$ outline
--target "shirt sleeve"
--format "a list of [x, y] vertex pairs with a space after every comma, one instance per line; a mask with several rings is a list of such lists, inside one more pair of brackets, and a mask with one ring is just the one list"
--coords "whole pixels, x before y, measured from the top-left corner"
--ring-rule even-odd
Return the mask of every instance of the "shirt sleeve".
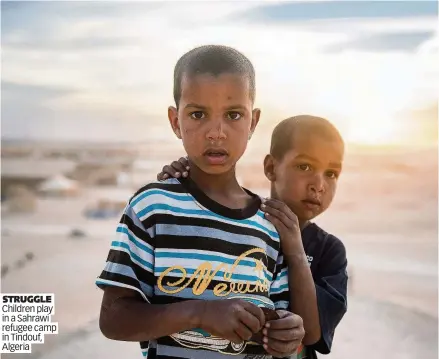
[[347, 310], [347, 280], [348, 282], [346, 251], [344, 246], [341, 241], [332, 236], [333, 242], [320, 260], [319, 266], [321, 272], [318, 277], [314, 278], [315, 282], [320, 324], [322, 334], [320, 340], [309, 347], [323, 354], [328, 354], [331, 350], [335, 329], [340, 322]]
[[287, 265], [283, 259], [282, 253], [277, 260], [276, 267], [269, 293], [270, 298], [273, 302], [276, 310], [282, 309], [287, 310], [289, 307], [289, 294], [288, 273], [288, 269]]
[[153, 241], [154, 237], [153, 227], [146, 229], [130, 203], [129, 202], [124, 210], [116, 230], [115, 236], [110, 248], [105, 266], [101, 274], [96, 280], [96, 285], [103, 290], [107, 286], [114, 286], [126, 288], [134, 290], [140, 294], [147, 302], [151, 302], [155, 283], [154, 271], [155, 253]]

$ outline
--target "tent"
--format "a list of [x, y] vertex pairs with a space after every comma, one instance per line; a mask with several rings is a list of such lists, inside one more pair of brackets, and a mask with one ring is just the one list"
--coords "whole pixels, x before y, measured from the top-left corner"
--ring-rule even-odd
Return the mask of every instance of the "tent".
[[69, 179], [62, 175], [56, 175], [49, 178], [42, 183], [41, 184], [38, 189], [40, 193], [49, 196], [76, 196], [79, 191], [79, 187], [77, 182]]

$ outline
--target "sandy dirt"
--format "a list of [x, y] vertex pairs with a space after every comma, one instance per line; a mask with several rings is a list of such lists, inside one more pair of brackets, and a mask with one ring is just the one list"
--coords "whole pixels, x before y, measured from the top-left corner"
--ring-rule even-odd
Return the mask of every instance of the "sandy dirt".
[[[385, 166], [377, 173], [368, 169], [362, 170], [360, 165], [350, 170], [340, 184], [336, 200], [327, 213], [318, 218], [317, 223], [343, 240], [347, 249], [351, 277], [348, 313], [337, 330], [332, 354], [327, 358], [348, 359], [368, 359], [372, 357], [437, 359], [438, 290], [437, 257], [437, 170], [412, 164], [409, 170], [385, 170]], [[121, 189], [86, 189], [79, 198], [71, 200], [48, 199], [40, 200], [37, 212], [30, 214], [7, 214], [2, 207], [2, 265], [9, 265], [9, 272], [2, 279], [2, 292], [54, 292], [56, 296], [56, 313], [52, 320], [59, 322], [59, 336], [46, 336], [46, 344], [34, 346], [32, 355], [1, 355], [6, 359], [34, 358], [51, 359], [99, 359], [140, 358], [141, 354], [136, 343], [121, 343], [108, 341], [99, 333], [97, 321], [102, 293], [93, 283], [103, 267], [117, 218], [106, 220], [86, 220], [81, 213], [85, 206], [101, 195], [115, 191], [120, 195]], [[87, 235], [81, 238], [73, 238], [68, 235], [73, 228], [81, 228]], [[27, 252], [33, 253], [33, 260], [21, 261]]]

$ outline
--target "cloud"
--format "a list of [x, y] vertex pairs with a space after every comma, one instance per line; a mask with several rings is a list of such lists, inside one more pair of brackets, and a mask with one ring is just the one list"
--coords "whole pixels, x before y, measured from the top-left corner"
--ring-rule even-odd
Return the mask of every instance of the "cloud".
[[278, 23], [282, 22], [286, 23], [295, 21], [352, 19], [407, 18], [411, 18], [424, 16], [437, 17], [438, 9], [437, 2], [433, 1], [305, 1], [295, 1], [275, 4], [263, 5], [247, 12], [238, 15], [255, 22], [271, 22]]
[[70, 89], [53, 87], [41, 85], [24, 85], [6, 81], [1, 81], [1, 87], [2, 95], [14, 94], [25, 95], [24, 97], [28, 99], [31, 98], [35, 98], [38, 100], [48, 97], [55, 97], [74, 92], [74, 90]]
[[93, 38], [88, 38], [72, 39], [68, 41], [60, 39], [49, 38], [44, 36], [38, 37], [35, 36], [32, 38], [16, 36], [8, 38], [2, 41], [2, 46], [8, 46], [17, 50], [22, 49], [26, 50], [32, 48], [35, 50], [46, 50], [50, 51], [69, 50], [77, 51], [88, 50], [93, 50], [99, 48], [129, 47], [135, 44], [135, 40], [127, 37], [125, 38], [114, 38], [101, 36], [97, 36]]
[[328, 52], [338, 52], [346, 50], [360, 50], [376, 52], [401, 51], [411, 52], [417, 50], [419, 46], [435, 36], [434, 31], [422, 31], [416, 32], [410, 32], [380, 33], [367, 36], [359, 36], [349, 41], [329, 46], [326, 50]]
[[[410, 40], [412, 52], [387, 51], [382, 44], [419, 34], [430, 34], [435, 25], [423, 4], [413, 18], [401, 14], [394, 18], [376, 17], [322, 20], [316, 12], [317, 20], [309, 20], [305, 17], [297, 21], [271, 20], [267, 22], [247, 21], [259, 9], [277, 5], [254, 2], [217, 2], [161, 3], [157, 5], [147, 2], [125, 3], [97, 2], [54, 2], [20, 3], [19, 7], [1, 4], [6, 7], [7, 16], [2, 16], [2, 79], [11, 87], [1, 104], [9, 109], [2, 116], [4, 133], [21, 135], [26, 122], [34, 129], [34, 134], [53, 136], [127, 137], [142, 137], [145, 126], [167, 129], [166, 108], [172, 101], [172, 76], [175, 63], [183, 53], [196, 46], [209, 43], [224, 44], [238, 48], [253, 61], [257, 74], [257, 103], [263, 110], [262, 126], [270, 126], [282, 118], [297, 113], [309, 112], [333, 117], [339, 126], [347, 131], [353, 118], [360, 112], [364, 118], [373, 117], [377, 113], [390, 114], [436, 95], [433, 84], [437, 79], [434, 70], [435, 59], [434, 46], [431, 39]], [[325, 52], [343, 43], [343, 52]], [[94, 126], [92, 131], [81, 131], [81, 126]], [[35, 97], [29, 96], [29, 91], [35, 91]], [[64, 133], [62, 123], [70, 130]], [[16, 118], [21, 118], [19, 127]]]

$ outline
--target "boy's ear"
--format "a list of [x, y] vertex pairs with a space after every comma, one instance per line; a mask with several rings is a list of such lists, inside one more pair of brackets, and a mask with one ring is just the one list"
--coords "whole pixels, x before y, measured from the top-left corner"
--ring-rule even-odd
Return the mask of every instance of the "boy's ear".
[[251, 136], [255, 130], [260, 118], [261, 110], [257, 108], [252, 111], [252, 118], [250, 130], [250, 138]]
[[274, 157], [270, 154], [267, 154], [264, 160], [264, 171], [265, 175], [270, 182], [274, 182], [276, 180], [275, 169], [275, 161]]
[[168, 108], [168, 118], [172, 128], [174, 132], [179, 139], [182, 139], [181, 135], [181, 131], [178, 116], [178, 110], [176, 107], [170, 106]]

